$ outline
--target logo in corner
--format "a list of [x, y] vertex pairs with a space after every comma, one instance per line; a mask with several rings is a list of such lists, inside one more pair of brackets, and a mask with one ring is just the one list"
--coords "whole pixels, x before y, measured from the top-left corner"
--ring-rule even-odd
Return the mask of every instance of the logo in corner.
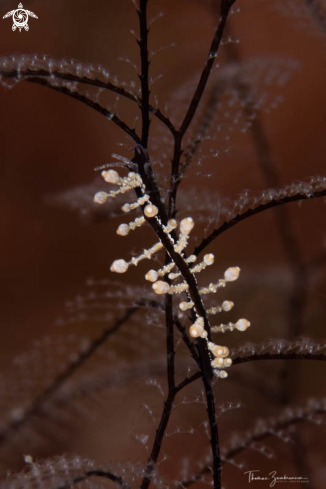
[[32, 12], [28, 10], [23, 9], [23, 7], [22, 3], [19, 3], [18, 8], [7, 13], [3, 16], [3, 19], [7, 18], [11, 16], [12, 16], [13, 21], [12, 30], [14, 31], [18, 28], [20, 32], [23, 27], [27, 32], [29, 29], [28, 20], [29, 16], [38, 19], [38, 17]]

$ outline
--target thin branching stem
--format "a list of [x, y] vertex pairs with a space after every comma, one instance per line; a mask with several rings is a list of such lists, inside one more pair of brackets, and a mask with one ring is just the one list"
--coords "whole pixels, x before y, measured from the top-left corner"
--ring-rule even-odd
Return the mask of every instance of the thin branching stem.
[[148, 33], [149, 31], [147, 21], [147, 8], [148, 0], [140, 0], [138, 12], [140, 31], [140, 38], [138, 42], [140, 48], [141, 68], [140, 80], [141, 84], [141, 92], [142, 96], [141, 101], [142, 123], [142, 132], [141, 143], [144, 148], [147, 148], [148, 142], [150, 123], [149, 98], [150, 94], [149, 85], [149, 69], [148, 40]]
[[213, 464], [213, 484], [214, 489], [221, 489], [221, 462], [219, 446], [219, 436], [218, 432], [217, 419], [215, 407], [215, 402], [213, 389], [212, 384], [206, 377], [203, 373], [202, 378], [205, 390], [206, 399], [207, 405], [207, 412], [209, 421], [210, 435], [210, 440], [212, 452]]
[[98, 103], [91, 100], [86, 96], [73, 91], [66, 87], [62, 87], [54, 86], [46, 79], [36, 78], [28, 78], [28, 81], [42, 85], [64, 94], [69, 96], [85, 104], [93, 109], [97, 112], [104, 116], [115, 124], [127, 134], [134, 140], [136, 144], [140, 143], [140, 137], [136, 134], [135, 130], [131, 128], [114, 113], [109, 111], [103, 107]]
[[167, 360], [167, 372], [168, 388], [169, 392], [175, 389], [175, 360], [174, 337], [174, 328], [173, 309], [172, 296], [167, 294], [165, 298], [165, 303], [166, 325], [166, 338]]
[[[163, 440], [170, 417], [174, 402], [175, 397], [178, 392], [175, 387], [175, 358], [174, 335], [173, 301], [171, 296], [167, 294], [165, 297], [165, 309], [166, 331], [166, 342], [167, 364], [167, 379], [168, 395], [164, 405], [159, 427], [156, 433], [152, 450], [148, 462], [146, 474], [141, 485], [141, 489], [146, 489], [150, 484], [153, 471], [162, 447]], [[166, 252], [165, 262], [168, 263], [170, 260], [169, 256]]]
[[[260, 420], [258, 427], [243, 433], [239, 434], [239, 442], [231, 444], [230, 448], [224, 450], [222, 457], [222, 462], [227, 461], [251, 447], [253, 443], [261, 441], [270, 436], [280, 436], [284, 430], [291, 426], [303, 423], [304, 422], [311, 421], [314, 416], [326, 413], [324, 405], [318, 403], [316, 406], [309, 406], [298, 409], [294, 407], [291, 413], [291, 407], [287, 407], [283, 414], [279, 417], [266, 420], [266, 426], [262, 428], [259, 427], [263, 424], [263, 420]], [[201, 470], [190, 478], [181, 482], [179, 486], [180, 488], [189, 487], [196, 482], [203, 480], [203, 475], [211, 473], [211, 466], [205, 465]]]
[[208, 56], [200, 77], [197, 87], [186, 114], [180, 126], [179, 130], [175, 133], [174, 150], [172, 162], [171, 179], [169, 201], [169, 217], [175, 217], [176, 211], [176, 200], [177, 190], [180, 180], [180, 159], [183, 151], [182, 148], [182, 144], [183, 138], [195, 115], [199, 104], [201, 100], [218, 53], [224, 30], [231, 6], [234, 2], [234, 0], [222, 0], [221, 3], [220, 13], [218, 22], [210, 48]]
[[326, 353], [285, 353], [255, 353], [254, 354], [241, 357], [237, 357], [233, 359], [233, 365], [245, 363], [253, 361], [264, 360], [309, 360], [322, 361], [326, 361]]
[[143, 480], [141, 485], [141, 489], [147, 489], [151, 482], [151, 477], [160, 453], [162, 445], [166, 430], [172, 411], [176, 395], [183, 389], [188, 385], [192, 383], [202, 377], [202, 373], [199, 371], [194, 374], [190, 377], [186, 378], [176, 386], [173, 386], [173, 388], [169, 388], [168, 394], [166, 400], [165, 400], [160, 422], [158, 427], [154, 441], [153, 447], [149, 459], [146, 474]]
[[132, 101], [139, 102], [137, 95], [130, 92], [124, 88], [116, 85], [111, 82], [105, 82], [95, 79], [91, 79], [86, 76], [79, 76], [68, 73], [64, 73], [54, 70], [50, 72], [50, 71], [42, 69], [35, 70], [31, 69], [22, 70], [18, 71], [17, 69], [7, 71], [2, 69], [0, 72], [1, 75], [8, 78], [14, 78], [18, 80], [23, 80], [28, 81], [28, 79], [37, 77], [53, 79], [54, 78], [83, 84], [99, 88], [102, 88], [113, 92], [120, 96]]
[[184, 135], [192, 121], [202, 97], [212, 69], [216, 59], [226, 23], [229, 13], [229, 11], [233, 3], [229, 0], [222, 0], [219, 20], [210, 48], [208, 56], [205, 64], [197, 87], [188, 110], [180, 127], [179, 132]]
[[213, 230], [207, 237], [203, 239], [201, 243], [194, 249], [193, 254], [197, 255], [205, 249], [215, 238], [242, 221], [259, 213], [277, 206], [285, 204], [292, 202], [304, 200], [309, 200], [326, 196], [326, 189], [320, 190], [322, 191], [313, 192], [309, 195], [304, 194], [300, 193], [282, 198], [278, 199], [277, 198], [265, 204], [262, 204], [252, 209], [250, 209], [241, 214], [236, 215], [229, 221], [225, 222], [221, 225]]
[[153, 446], [149, 459], [146, 474], [141, 484], [141, 489], [146, 489], [149, 487], [151, 480], [153, 471], [159, 455], [162, 445], [166, 430], [171, 414], [176, 393], [177, 393], [176, 389], [172, 389], [169, 393], [165, 401], [162, 414], [158, 428], [157, 428]]
[[187, 377], [176, 386], [176, 391], [178, 392], [188, 385], [201, 378], [201, 372], [199, 371], [188, 377]]
[[[232, 458], [248, 448], [254, 442], [260, 441], [264, 439], [269, 436], [276, 435], [280, 431], [285, 429], [293, 425], [309, 421], [308, 417], [304, 417], [304, 413], [300, 415], [294, 416], [287, 419], [282, 420], [278, 420], [271, 426], [267, 426], [266, 429], [257, 434], [253, 433], [242, 443], [227, 450], [223, 457], [226, 460]], [[325, 414], [325, 409], [317, 409], [313, 411], [312, 415]], [[312, 414], [310, 411], [307, 416], [311, 416]]]
[[105, 343], [107, 339], [119, 329], [139, 308], [134, 307], [127, 310], [127, 311], [121, 318], [116, 321], [114, 325], [105, 329], [98, 337], [91, 341], [87, 349], [80, 353], [77, 359], [70, 363], [39, 396], [35, 398], [30, 406], [25, 410], [20, 418], [13, 420], [4, 428], [0, 432], [0, 444], [3, 444], [8, 438], [13, 431], [17, 431], [29, 421], [33, 417], [41, 412], [43, 407], [50, 398], [54, 396], [66, 381], [70, 379], [75, 372]]
[[86, 481], [92, 477], [98, 477], [108, 479], [116, 483], [120, 486], [126, 489], [130, 487], [129, 485], [124, 482], [123, 478], [115, 475], [113, 473], [101, 470], [90, 470], [81, 475], [76, 477], [69, 481], [67, 481], [56, 487], [56, 489], [70, 489], [80, 482]]
[[[210, 340], [210, 327], [206, 311], [199, 292], [197, 282], [195, 276], [191, 273], [188, 265], [183, 256], [175, 251], [173, 246], [169, 238], [164, 232], [160, 223], [155, 219], [149, 219], [145, 218], [161, 241], [170, 258], [175, 264], [181, 273], [184, 280], [189, 286], [189, 293], [198, 313], [204, 320], [205, 328], [208, 334]], [[168, 219], [166, 211], [160, 197], [160, 193], [158, 189], [154, 178], [151, 172], [151, 166], [149, 166], [148, 156], [142, 147], [137, 147], [135, 153], [135, 157], [133, 161], [138, 165], [139, 171], [153, 202], [158, 207], [161, 223], [166, 224]], [[206, 377], [212, 380], [212, 370], [206, 344], [206, 340], [198, 337], [197, 346], [202, 360], [202, 364]], [[136, 193], [137, 197], [141, 197], [141, 192], [136, 189]], [[171, 233], [172, 239], [176, 239], [175, 233]]]
[[[12, 70], [0, 70], [0, 75], [9, 78], [25, 81], [31, 81], [35, 82], [35, 78], [48, 80], [48, 86], [53, 87], [58, 86], [53, 82], [52, 78], [74, 82], [108, 90], [130, 101], [137, 103], [141, 109], [142, 103], [142, 99], [137, 94], [130, 92], [124, 88], [116, 85], [111, 82], [103, 82], [99, 80], [89, 78], [85, 76], [79, 76], [68, 73], [62, 73], [57, 71], [37, 70], [28, 69], [19, 71], [16, 69]], [[165, 115], [162, 112], [159, 108], [148, 104], [148, 111], [151, 113], [166, 126], [173, 135], [176, 134], [177, 130], [169, 118]]]

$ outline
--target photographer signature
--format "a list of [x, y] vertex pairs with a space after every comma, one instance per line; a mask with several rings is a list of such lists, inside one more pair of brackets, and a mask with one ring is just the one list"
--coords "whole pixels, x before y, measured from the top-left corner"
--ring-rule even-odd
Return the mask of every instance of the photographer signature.
[[307, 483], [309, 482], [308, 478], [299, 476], [288, 476], [286, 475], [278, 476], [276, 471], [271, 472], [265, 476], [261, 476], [257, 474], [261, 470], [251, 470], [244, 473], [244, 474], [248, 474], [248, 482], [250, 483], [256, 481], [270, 481], [269, 487], [274, 487], [278, 483], [283, 482], [281, 483], [287, 482], [296, 483], [294, 482], [301, 483]]

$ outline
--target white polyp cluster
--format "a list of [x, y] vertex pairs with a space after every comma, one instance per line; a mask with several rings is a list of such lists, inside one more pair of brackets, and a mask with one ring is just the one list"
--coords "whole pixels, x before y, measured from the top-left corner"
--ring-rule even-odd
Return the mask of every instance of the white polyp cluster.
[[[176, 268], [176, 264], [172, 261], [158, 270], [151, 269], [145, 274], [145, 279], [150, 282], [155, 293], [159, 295], [168, 294], [180, 294], [186, 291], [187, 299], [180, 302], [179, 309], [184, 312], [190, 310], [196, 315], [196, 319], [189, 329], [189, 333], [192, 338], [207, 342], [211, 366], [215, 376], [221, 379], [227, 378], [228, 373], [223, 369], [232, 366], [232, 359], [228, 357], [229, 349], [225, 346], [218, 345], [208, 339], [208, 327], [212, 333], [222, 333], [235, 330], [244, 331], [250, 327], [250, 323], [247, 319], [241, 318], [235, 323], [221, 324], [217, 326], [210, 327], [198, 313], [195, 303], [192, 301], [188, 283], [182, 279], [182, 273]], [[109, 198], [139, 187], [142, 194], [136, 202], [123, 204], [122, 208], [123, 212], [127, 213], [140, 207], [143, 207], [143, 215], [128, 223], [121, 223], [117, 229], [118, 236], [126, 236], [133, 230], [143, 225], [147, 219], [155, 219], [172, 244], [175, 253], [178, 253], [189, 266], [197, 261], [197, 255], [190, 255], [187, 259], [183, 253], [187, 246], [190, 233], [194, 227], [194, 221], [192, 217], [187, 217], [181, 220], [179, 224], [180, 235], [176, 241], [171, 234], [177, 227], [176, 219], [170, 219], [165, 226], [160, 223], [158, 207], [152, 203], [139, 174], [130, 171], [126, 177], [121, 177], [116, 170], [106, 170], [101, 173], [106, 182], [119, 186], [118, 191], [111, 191], [107, 193], [103, 191], [97, 192], [94, 197], [94, 203], [104, 204]], [[138, 256], [133, 258], [128, 262], [122, 259], [118, 259], [113, 262], [110, 268], [112, 272], [125, 273], [131, 265], [137, 266], [140, 261], [146, 259], [151, 259], [153, 255], [163, 248], [162, 242], [157, 242], [150, 248], [145, 250]], [[215, 293], [229, 283], [238, 280], [240, 273], [240, 267], [228, 267], [224, 273], [224, 277], [216, 283], [212, 283], [198, 290], [201, 296], [211, 293]], [[193, 275], [199, 273], [209, 266], [213, 265], [215, 258], [213, 253], [207, 253], [200, 262], [191, 266], [190, 271]], [[230, 311], [234, 305], [233, 301], [225, 300], [221, 303], [207, 310], [207, 314], [214, 314]], [[183, 280], [176, 284], [170, 283], [179, 278]], [[169, 282], [163, 279], [168, 276]]]
[[143, 216], [136, 218], [136, 219], [128, 224], [124, 223], [118, 226], [116, 233], [121, 236], [127, 236], [131, 230], [135, 230], [136, 228], [141, 226], [146, 222], [144, 217]]
[[149, 201], [149, 197], [146, 193], [145, 195], [139, 198], [138, 198], [137, 202], [131, 203], [132, 204], [128, 203], [124, 204], [121, 209], [122, 209], [123, 212], [128, 213], [133, 210], [134, 210], [143, 205], [147, 202]]
[[[205, 336], [205, 332], [207, 336], [207, 333], [204, 328], [204, 321], [203, 317], [198, 317], [193, 325], [192, 324], [189, 330], [190, 336], [192, 336], [194, 338], [203, 337], [207, 337]], [[204, 333], [204, 336], [201, 335], [203, 335]]]
[[212, 342], [208, 342], [208, 349], [213, 357], [211, 361], [211, 365], [213, 369], [215, 376], [223, 379], [228, 377], [227, 372], [221, 369], [229, 367], [232, 365], [232, 359], [228, 357], [229, 353], [229, 349], [227, 347], [218, 345]]
[[181, 253], [186, 247], [188, 243], [188, 238], [194, 226], [194, 220], [190, 217], [188, 217], [181, 220], [179, 228], [180, 228], [180, 233], [179, 238], [177, 242], [174, 246], [174, 251], [181, 254]]
[[182, 283], [172, 286], [170, 286], [169, 293], [172, 294], [179, 294], [188, 290], [189, 289], [189, 285], [185, 282], [182, 282]]
[[179, 294], [188, 290], [189, 289], [189, 285], [188, 284], [184, 282], [180, 284], [174, 286], [170, 286], [167, 282], [163, 281], [156, 281], [152, 286], [153, 289], [156, 294], [167, 294], [165, 293], [174, 294]]
[[203, 261], [192, 268], [191, 269], [190, 271], [193, 273], [198, 273], [205, 269], [206, 267], [212, 265], [214, 262], [214, 258], [215, 260], [214, 254], [211, 253], [209, 254], [204, 255], [203, 260]]
[[183, 311], [185, 311], [189, 309], [192, 309], [194, 307], [194, 303], [192, 301], [186, 302], [184, 301], [179, 304], [179, 308]]
[[250, 326], [251, 324], [247, 319], [241, 318], [243, 319], [239, 319], [236, 323], [229, 322], [231, 323], [226, 324], [222, 324], [218, 326], [214, 326], [210, 328], [212, 332], [223, 333], [228, 331], [232, 331], [235, 329], [242, 332], [247, 330]]
[[238, 279], [238, 278], [240, 274], [240, 268], [238, 267], [230, 267], [225, 271], [224, 275], [224, 279], [219, 279], [218, 283], [214, 284], [212, 283], [207, 287], [201, 288], [199, 291], [200, 294], [203, 295], [211, 293], [216, 293], [216, 291], [220, 288], [221, 288], [225, 287], [227, 282], [232, 282]]
[[[143, 194], [136, 202], [132, 203], [127, 203], [122, 206], [122, 210], [127, 213], [141, 206], [145, 206], [144, 211], [145, 216], [149, 218], [155, 217], [158, 213], [158, 208], [150, 202], [150, 198], [145, 192], [145, 187], [139, 174], [130, 171], [126, 177], [121, 177], [117, 171], [109, 169], [102, 172], [102, 176], [106, 182], [120, 186], [118, 191], [111, 191], [107, 193], [103, 191], [96, 193], [94, 197], [94, 203], [104, 204], [110, 197], [114, 198], [120, 193], [124, 193], [139, 186]], [[144, 250], [140, 256], [132, 258], [129, 263], [122, 259], [115, 260], [112, 264], [110, 268], [112, 272], [123, 273], [127, 271], [129, 265], [137, 265], [142, 259], [149, 259], [164, 246], [160, 242], [153, 245], [150, 249]], [[127, 236], [131, 230], [134, 230], [138, 227], [142, 226], [146, 221], [144, 216], [142, 216], [129, 223], [124, 223], [120, 224], [116, 231], [119, 236]], [[170, 220], [168, 226], [171, 228], [166, 232], [170, 232], [175, 227], [174, 220]]]
[[110, 191], [109, 193], [103, 192], [98, 192], [94, 197], [94, 202], [99, 204], [103, 204], [107, 201], [108, 197], [115, 198], [118, 194], [123, 193], [135, 188], [140, 187], [144, 192], [144, 186], [142, 181], [140, 175], [134, 172], [129, 172], [126, 177], [120, 177], [117, 171], [113, 170], [106, 171], [102, 171], [102, 175], [105, 181], [119, 186], [120, 188], [115, 191]]
[[159, 243], [154, 244], [151, 248], [143, 250], [143, 253], [137, 257], [133, 257], [130, 261], [130, 264], [137, 266], [139, 262], [145, 259], [151, 259], [152, 256], [157, 252], [163, 248], [163, 244], [161, 242], [157, 242]]
[[222, 305], [216, 306], [211, 308], [207, 310], [207, 314], [211, 315], [219, 313], [223, 311], [225, 312], [229, 312], [234, 306], [234, 303], [231, 301], [225, 301], [227, 300], [223, 301]]

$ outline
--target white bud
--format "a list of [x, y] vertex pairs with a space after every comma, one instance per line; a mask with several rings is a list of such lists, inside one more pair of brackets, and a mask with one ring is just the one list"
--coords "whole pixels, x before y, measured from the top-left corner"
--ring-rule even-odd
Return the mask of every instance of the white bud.
[[222, 367], [224, 366], [224, 362], [223, 358], [219, 357], [216, 357], [211, 363], [212, 367]]
[[221, 357], [223, 355], [223, 351], [224, 351], [222, 346], [212, 344], [214, 345], [214, 346], [210, 348], [210, 349], [212, 353], [215, 357]]
[[185, 311], [189, 309], [192, 309], [194, 307], [194, 303], [191, 301], [188, 302], [184, 301], [179, 304], [179, 308], [183, 311]]
[[206, 339], [208, 336], [208, 334], [206, 330], [204, 330], [201, 335], [201, 339], [202, 338]]
[[225, 346], [221, 348], [223, 349], [223, 351], [221, 355], [224, 358], [228, 357], [229, 353], [230, 353], [229, 349]]
[[122, 236], [126, 236], [128, 235], [130, 230], [128, 225], [126, 224], [120, 224], [116, 232], [117, 232], [118, 235]]
[[109, 170], [107, 171], [103, 171], [101, 174], [104, 179], [107, 183], [118, 184], [120, 179], [120, 177], [117, 171], [113, 170]]
[[231, 282], [237, 280], [239, 276], [240, 272], [240, 268], [238, 267], [231, 267], [227, 269], [224, 274], [224, 278], [227, 282]]
[[192, 230], [194, 226], [194, 222], [192, 218], [190, 217], [186, 218], [184, 218], [180, 223], [180, 230], [181, 234], [188, 235], [189, 235]]
[[244, 318], [240, 319], [235, 323], [235, 328], [240, 331], [244, 331], [250, 327], [250, 322], [246, 319], [242, 319]]
[[33, 464], [33, 457], [30, 455], [23, 455], [24, 461], [27, 464]]
[[223, 370], [219, 372], [219, 377], [222, 379], [224, 379], [228, 377], [228, 373], [225, 371]]
[[135, 179], [136, 177], [136, 173], [131, 171], [131, 172], [128, 173], [128, 177], [131, 179]]
[[222, 306], [223, 311], [229, 311], [233, 308], [234, 304], [232, 301], [223, 301]]
[[149, 218], [155, 217], [158, 213], [158, 208], [154, 205], [153, 205], [150, 204], [145, 207], [144, 212], [145, 216]]
[[152, 286], [153, 289], [156, 294], [166, 294], [169, 290], [170, 287], [168, 283], [163, 281], [156, 281]]
[[198, 324], [197, 325], [196, 323], [192, 325], [189, 330], [190, 336], [191, 336], [195, 338], [200, 337], [204, 330], [204, 328]]
[[148, 281], [152, 282], [156, 282], [156, 281], [158, 278], [158, 273], [154, 270], [149, 270], [145, 276], [145, 279]]
[[177, 226], [177, 221], [174, 219], [170, 219], [168, 222], [168, 227], [172, 229], [175, 229]]
[[128, 264], [125, 260], [121, 259], [118, 259], [113, 262], [110, 268], [110, 269], [112, 272], [121, 273], [125, 273], [127, 270], [129, 265]]
[[230, 367], [232, 364], [232, 359], [230, 358], [225, 358], [223, 364], [223, 366], [228, 367]]
[[214, 262], [214, 254], [211, 253], [209, 254], [204, 255], [203, 260], [206, 265], [212, 265]]
[[130, 210], [130, 204], [126, 203], [128, 204], [124, 204], [121, 209], [122, 209], [122, 211], [126, 213], [130, 212], [131, 208]]
[[98, 204], [104, 204], [108, 199], [108, 194], [106, 192], [102, 191], [95, 193], [95, 195], [93, 201]]

